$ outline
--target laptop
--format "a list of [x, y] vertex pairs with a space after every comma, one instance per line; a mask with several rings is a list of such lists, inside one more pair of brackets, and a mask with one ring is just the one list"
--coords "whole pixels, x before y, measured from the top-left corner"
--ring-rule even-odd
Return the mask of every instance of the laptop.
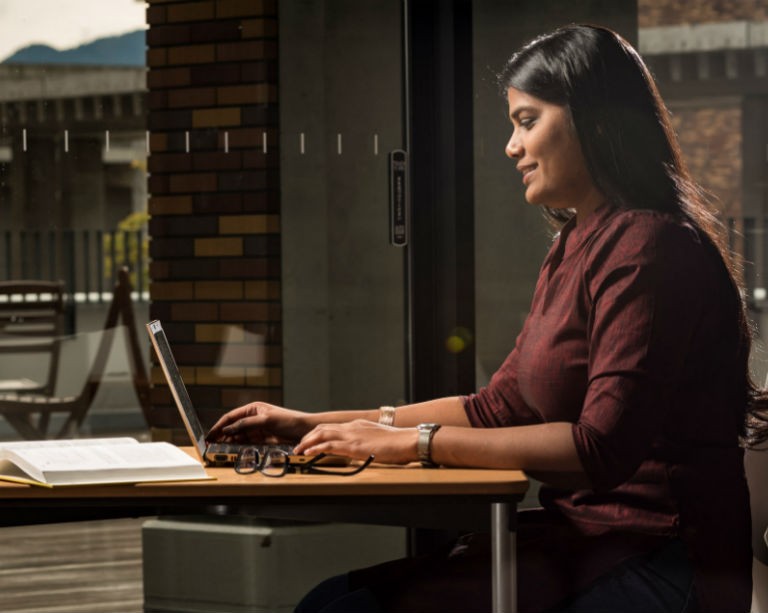
[[205, 439], [205, 432], [198, 415], [192, 403], [178, 368], [169, 343], [160, 321], [156, 320], [146, 324], [147, 330], [178, 410], [196, 453], [201, 462], [210, 466], [225, 466], [234, 464], [242, 447], [256, 447], [262, 453], [277, 449], [289, 453], [291, 463], [297, 464], [309, 462], [313, 456], [292, 455], [292, 445], [264, 444], [259, 445], [247, 444], [207, 443]]

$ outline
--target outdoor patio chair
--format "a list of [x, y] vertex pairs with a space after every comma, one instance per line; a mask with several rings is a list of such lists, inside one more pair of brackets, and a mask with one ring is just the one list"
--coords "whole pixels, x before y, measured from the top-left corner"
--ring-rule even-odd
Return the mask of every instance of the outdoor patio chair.
[[52, 438], [76, 436], [98, 392], [116, 333], [122, 320], [129, 356], [129, 362], [135, 390], [145, 418], [148, 419], [149, 403], [149, 387], [146, 367], [141, 355], [131, 298], [131, 286], [127, 267], [118, 271], [118, 279], [95, 353], [83, 385], [78, 394], [73, 396], [57, 396], [52, 394], [21, 392], [0, 393], [0, 412], [22, 437], [32, 440], [50, 438], [48, 430], [52, 413], [64, 414], [64, 422]]
[[[65, 292], [63, 282], [31, 280], [0, 281], [0, 358], [3, 366], [0, 370], [0, 393], [15, 392], [35, 393], [49, 395], [53, 393], [58, 371], [61, 339], [64, 329]], [[17, 364], [22, 361], [22, 368], [35, 364], [34, 372], [25, 372], [23, 377], [21, 369], [11, 368], [11, 359]]]

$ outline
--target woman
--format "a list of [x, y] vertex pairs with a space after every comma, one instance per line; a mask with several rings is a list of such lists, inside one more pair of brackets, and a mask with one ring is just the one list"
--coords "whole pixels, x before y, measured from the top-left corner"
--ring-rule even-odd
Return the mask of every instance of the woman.
[[[309, 414], [255, 402], [227, 413], [211, 428], [210, 440], [297, 442], [297, 453], [331, 453], [400, 464], [417, 460], [448, 466], [520, 468], [542, 481], [541, 508], [523, 519], [517, 538], [521, 611], [748, 611], [751, 591], [750, 511], [740, 440], [764, 441], [766, 397], [752, 385], [748, 370], [750, 333], [735, 266], [725, 246], [721, 228], [686, 171], [667, 112], [645, 65], [629, 44], [609, 29], [572, 25], [535, 39], [511, 58], [501, 75], [513, 131], [505, 151], [521, 174], [527, 202], [540, 206], [561, 230], [543, 264], [528, 317], [513, 350], [485, 388], [467, 397], [444, 398], [398, 408]], [[442, 557], [395, 562], [334, 579], [314, 590], [299, 610], [489, 611], [488, 555], [476, 538]]]

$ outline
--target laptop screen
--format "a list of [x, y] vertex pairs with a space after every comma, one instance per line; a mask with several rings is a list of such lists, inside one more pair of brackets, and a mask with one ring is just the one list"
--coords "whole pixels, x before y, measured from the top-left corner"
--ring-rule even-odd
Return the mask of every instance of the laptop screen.
[[160, 321], [155, 320], [146, 325], [153, 345], [187, 431], [194, 444], [201, 461], [202, 461], [206, 450], [205, 433], [186, 389], [166, 336]]

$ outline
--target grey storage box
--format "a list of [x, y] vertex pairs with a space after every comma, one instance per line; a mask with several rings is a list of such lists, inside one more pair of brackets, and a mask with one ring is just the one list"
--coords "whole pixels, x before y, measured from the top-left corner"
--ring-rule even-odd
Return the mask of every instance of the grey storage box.
[[406, 532], [405, 528], [339, 524], [313, 524], [280, 522], [244, 517], [196, 517], [146, 520], [142, 529], [145, 613], [289, 613], [308, 590], [330, 576], [406, 555]]

